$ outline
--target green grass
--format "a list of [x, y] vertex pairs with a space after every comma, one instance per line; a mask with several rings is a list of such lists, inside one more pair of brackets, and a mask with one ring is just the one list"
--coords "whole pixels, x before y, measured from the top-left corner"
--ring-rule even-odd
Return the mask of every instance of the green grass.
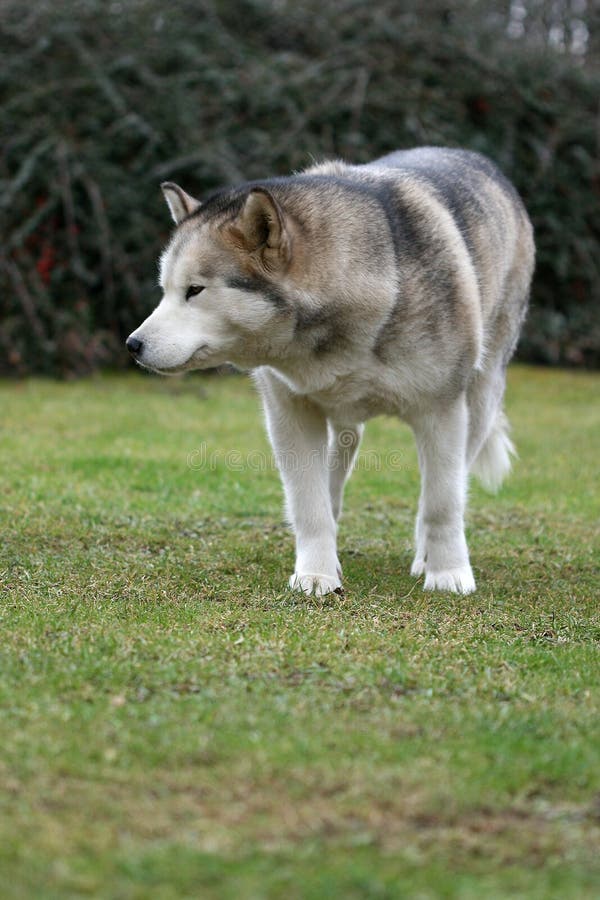
[[[411, 433], [391, 418], [369, 423], [361, 464], [349, 485], [339, 541], [347, 594], [318, 600], [290, 593], [284, 587], [293, 566], [292, 540], [281, 520], [281, 490], [274, 470], [256, 465], [268, 450], [256, 396], [244, 378], [161, 380], [137, 374], [64, 384], [38, 381], [1, 384], [3, 537], [0, 553], [0, 897], [5, 898], [315, 898], [597, 898], [600, 893], [600, 717], [598, 475], [600, 420], [598, 376], [519, 367], [511, 370], [507, 406], [521, 457], [500, 496], [491, 498], [472, 486], [468, 534], [479, 591], [467, 598], [425, 594], [408, 573], [418, 477]], [[215, 464], [201, 466], [202, 445]]]

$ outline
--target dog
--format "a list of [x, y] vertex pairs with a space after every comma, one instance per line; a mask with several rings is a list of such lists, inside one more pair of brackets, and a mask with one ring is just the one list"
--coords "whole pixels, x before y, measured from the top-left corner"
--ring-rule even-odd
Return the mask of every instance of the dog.
[[513, 353], [526, 312], [535, 254], [532, 225], [517, 191], [488, 158], [466, 150], [426, 147], [392, 153], [362, 166], [329, 160], [290, 176], [254, 181], [212, 193], [202, 204], [171, 181], [161, 185], [176, 228], [160, 262], [160, 282], [164, 295], [156, 310], [127, 338], [126, 347], [141, 366], [164, 375], [228, 363], [253, 372], [263, 402], [267, 428], [283, 483], [287, 513], [295, 535], [296, 562], [289, 586], [319, 596], [343, 589], [335, 539], [344, 486], [352, 470], [366, 419], [382, 414], [397, 416], [413, 428], [421, 475], [412, 576], [424, 576], [424, 589], [469, 593], [476, 588], [463, 526], [469, 472], [495, 491], [510, 468], [513, 449], [502, 407], [507, 364]]

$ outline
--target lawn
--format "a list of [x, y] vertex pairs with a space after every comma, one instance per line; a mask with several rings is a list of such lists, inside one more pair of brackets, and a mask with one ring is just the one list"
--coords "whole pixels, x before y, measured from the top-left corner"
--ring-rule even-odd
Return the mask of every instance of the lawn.
[[319, 600], [291, 593], [284, 587], [293, 567], [292, 540], [282, 520], [281, 488], [270, 462], [257, 399], [248, 380], [229, 376], [163, 380], [138, 373], [61, 384], [42, 380], [1, 384], [3, 540], [0, 550], [0, 894], [1, 898], [195, 898], [315, 900], [378, 898], [597, 898], [600, 894], [600, 543], [599, 539], [600, 379], [598, 375], [518, 367], [511, 369], [507, 405], [521, 459], [497, 498], [471, 487], [469, 538], [478, 591], [466, 597], [428, 593], [408, 574], [418, 479], [412, 436], [391, 418], [370, 422], [358, 468], [349, 486], [339, 537], [346, 592]]

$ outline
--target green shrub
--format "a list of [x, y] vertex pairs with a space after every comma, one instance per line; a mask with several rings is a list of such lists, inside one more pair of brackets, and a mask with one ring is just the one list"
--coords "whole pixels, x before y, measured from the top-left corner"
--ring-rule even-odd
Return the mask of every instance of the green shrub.
[[0, 123], [4, 141], [0, 162], [3, 238], [0, 253], [0, 372], [80, 373], [104, 365], [128, 365], [121, 340], [157, 302], [156, 257], [171, 225], [157, 185], [169, 177], [199, 195], [220, 184], [298, 169], [317, 157], [340, 156], [359, 163], [396, 148], [428, 143], [466, 146], [493, 156], [521, 191], [536, 227], [538, 262], [531, 314], [519, 349], [522, 359], [592, 366], [600, 364], [600, 328], [597, 311], [600, 294], [597, 105], [600, 76], [593, 66], [593, 11], [587, 12], [590, 50], [586, 58], [547, 47], [548, 17], [556, 4], [536, 3], [520, 39], [508, 37], [506, 8], [470, 2], [440, 4], [331, 2], [311, 0], [181, 0], [166, 5], [155, 0], [39, 2], [24, 15], [22, 3], [5, 0], [0, 13]]

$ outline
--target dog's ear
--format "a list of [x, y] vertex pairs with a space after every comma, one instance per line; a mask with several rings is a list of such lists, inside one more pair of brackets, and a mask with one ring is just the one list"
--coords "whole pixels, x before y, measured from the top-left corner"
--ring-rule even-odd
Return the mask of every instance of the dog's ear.
[[237, 218], [228, 225], [228, 232], [235, 245], [247, 252], [265, 271], [277, 271], [285, 268], [290, 260], [291, 252], [291, 243], [289, 230], [286, 224], [286, 216], [280, 205], [268, 190], [263, 188], [255, 188], [249, 193]]
[[170, 210], [174, 222], [178, 225], [184, 218], [192, 213], [201, 206], [200, 202], [186, 193], [183, 189], [173, 182], [163, 182], [161, 186], [162, 191]]

